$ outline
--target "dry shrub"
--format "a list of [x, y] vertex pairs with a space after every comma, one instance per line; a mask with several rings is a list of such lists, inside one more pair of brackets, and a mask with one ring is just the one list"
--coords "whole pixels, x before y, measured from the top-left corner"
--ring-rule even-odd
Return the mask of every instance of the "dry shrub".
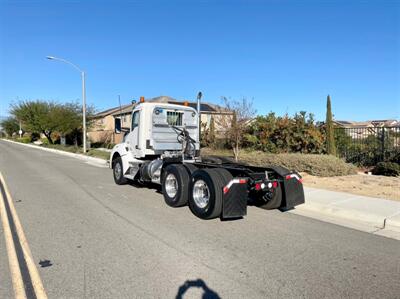
[[[353, 165], [345, 162], [337, 157], [328, 155], [310, 154], [299, 154], [295, 153], [291, 154], [272, 154], [259, 151], [242, 151], [239, 159], [243, 162], [256, 166], [267, 166], [276, 165], [285, 167], [291, 170], [294, 170], [298, 172], [305, 172], [312, 175], [326, 177], [348, 175], [357, 173], [357, 168]], [[210, 151], [206, 149], [202, 149], [202, 155], [216, 155], [229, 156], [229, 152], [225, 151]]]

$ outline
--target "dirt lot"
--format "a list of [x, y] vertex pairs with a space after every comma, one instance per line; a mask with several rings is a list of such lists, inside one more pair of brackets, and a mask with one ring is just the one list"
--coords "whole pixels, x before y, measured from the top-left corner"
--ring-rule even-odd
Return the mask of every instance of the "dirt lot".
[[361, 174], [332, 177], [318, 177], [309, 175], [305, 173], [302, 173], [304, 185], [310, 187], [332, 190], [333, 191], [346, 192], [361, 195], [395, 200], [400, 202], [400, 177], [390, 177]]

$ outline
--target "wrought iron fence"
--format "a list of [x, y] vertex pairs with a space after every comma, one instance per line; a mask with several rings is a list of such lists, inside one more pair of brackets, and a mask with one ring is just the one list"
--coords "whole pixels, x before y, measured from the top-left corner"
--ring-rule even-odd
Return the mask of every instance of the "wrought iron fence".
[[348, 162], [361, 165], [370, 166], [382, 161], [398, 161], [400, 156], [400, 127], [353, 127], [349, 128], [335, 128], [335, 138], [338, 155], [343, 158]]

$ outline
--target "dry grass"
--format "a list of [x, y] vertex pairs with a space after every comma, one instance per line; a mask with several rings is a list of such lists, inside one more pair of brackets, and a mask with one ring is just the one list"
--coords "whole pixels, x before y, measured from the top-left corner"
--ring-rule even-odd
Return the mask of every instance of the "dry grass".
[[[245, 151], [243, 150], [240, 155], [240, 161], [247, 163], [251, 165], [260, 166], [276, 165], [285, 167], [291, 170], [294, 170], [298, 172], [305, 172], [312, 175], [326, 177], [356, 174], [358, 169], [354, 165], [347, 163], [340, 159], [333, 156], [326, 155], [306, 154], [273, 154], [257, 151]], [[231, 152], [226, 150], [218, 150], [202, 149], [202, 155], [216, 155], [232, 157]]]

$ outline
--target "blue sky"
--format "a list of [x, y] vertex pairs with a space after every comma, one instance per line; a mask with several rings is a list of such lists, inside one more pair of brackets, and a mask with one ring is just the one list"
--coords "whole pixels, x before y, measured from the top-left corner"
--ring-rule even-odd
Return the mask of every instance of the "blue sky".
[[259, 115], [274, 110], [278, 115], [300, 111], [313, 112], [318, 120], [325, 119], [326, 94], [331, 94], [334, 116], [339, 120], [355, 120], [400, 118], [400, 1], [150, 1], [0, 1], [0, 115], [5, 115], [11, 102], [29, 99], [42, 99], [63, 102], [81, 100], [80, 74], [68, 65], [44, 59], [47, 54], [67, 59], [77, 64], [87, 72], [87, 100], [101, 110], [118, 104], [118, 94], [124, 104], [142, 96], [149, 97], [168, 95], [178, 99], [194, 99], [199, 90], [203, 91], [205, 101], [220, 103], [221, 96], [237, 99], [245, 97], [253, 100]]

